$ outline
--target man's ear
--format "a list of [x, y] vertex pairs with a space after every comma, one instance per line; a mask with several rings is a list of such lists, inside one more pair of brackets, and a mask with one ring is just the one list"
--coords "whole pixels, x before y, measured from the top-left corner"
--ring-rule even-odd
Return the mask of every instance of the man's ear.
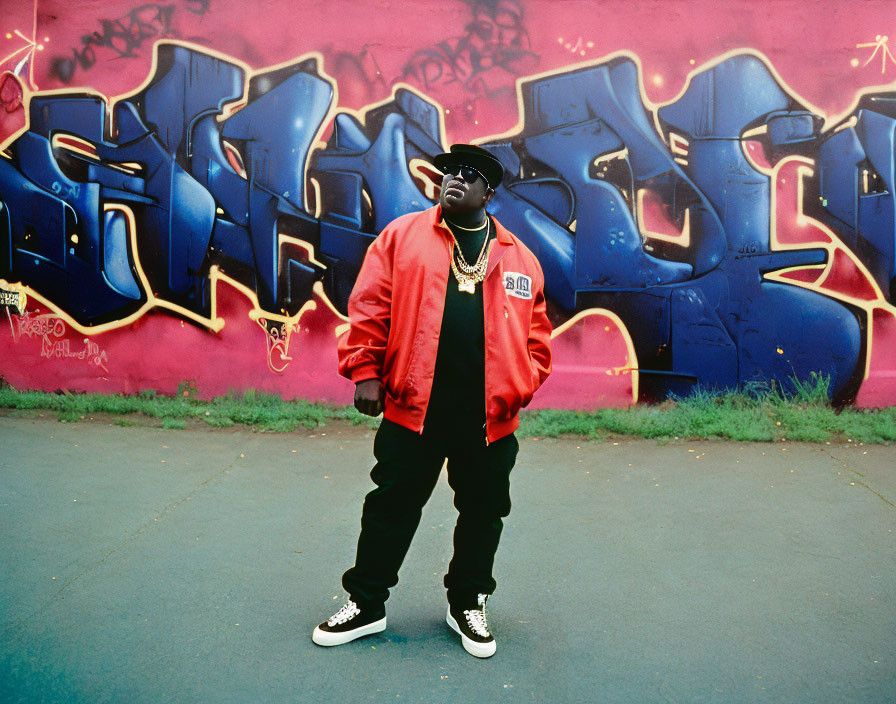
[[483, 198], [483, 205], [486, 205], [494, 194], [495, 193], [495, 189], [488, 187]]

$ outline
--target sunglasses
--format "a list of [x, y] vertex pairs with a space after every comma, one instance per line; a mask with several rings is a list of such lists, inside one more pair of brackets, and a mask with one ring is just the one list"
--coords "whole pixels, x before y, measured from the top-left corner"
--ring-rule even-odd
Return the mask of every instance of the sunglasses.
[[488, 185], [488, 181], [479, 171], [472, 167], [465, 165], [451, 164], [446, 166], [443, 170], [444, 173], [454, 176], [460, 176], [466, 183], [473, 184], [478, 178], [482, 178], [484, 182]]

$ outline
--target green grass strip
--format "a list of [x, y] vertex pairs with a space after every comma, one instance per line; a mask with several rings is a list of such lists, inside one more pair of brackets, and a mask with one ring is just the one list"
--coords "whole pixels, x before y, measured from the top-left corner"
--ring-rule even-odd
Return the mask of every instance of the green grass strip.
[[841, 438], [868, 443], [887, 443], [896, 441], [896, 408], [877, 409], [833, 408], [828, 398], [829, 378], [814, 374], [807, 384], [791, 378], [794, 391], [784, 392], [778, 387], [754, 383], [739, 391], [710, 391], [699, 388], [686, 397], [675, 397], [660, 405], [640, 405], [627, 409], [605, 409], [588, 412], [545, 410], [521, 414], [521, 435], [558, 437], [565, 435], [583, 435], [596, 438], [608, 433], [663, 439], [720, 439], [742, 442], [783, 440], [821, 443]]
[[[888, 443], [896, 441], [896, 408], [879, 409], [833, 408], [828, 399], [829, 380], [815, 374], [808, 384], [791, 380], [795, 390], [787, 392], [768, 385], [749, 385], [741, 391], [711, 391], [698, 389], [686, 397], [676, 397], [658, 405], [641, 404], [627, 409], [602, 409], [590, 412], [563, 410], [523, 411], [519, 437], [541, 437], [582, 436], [598, 440], [610, 434], [661, 439], [717, 439], [737, 441], [779, 441], [825, 442], [841, 438], [867, 443]], [[212, 427], [223, 428], [240, 425], [272, 432], [289, 432], [299, 428], [316, 428], [331, 420], [345, 420], [375, 429], [380, 420], [368, 418], [350, 407], [301, 400], [285, 401], [278, 396], [250, 389], [242, 394], [232, 393], [207, 401], [181, 395], [171, 397], [144, 390], [136, 396], [19, 391], [7, 386], [0, 389], [0, 408], [55, 411], [60, 421], [76, 422], [95, 414], [117, 415], [116, 425], [133, 425], [126, 417], [138, 413], [158, 420], [158, 426], [168, 429], [185, 429], [189, 419], [197, 419]]]

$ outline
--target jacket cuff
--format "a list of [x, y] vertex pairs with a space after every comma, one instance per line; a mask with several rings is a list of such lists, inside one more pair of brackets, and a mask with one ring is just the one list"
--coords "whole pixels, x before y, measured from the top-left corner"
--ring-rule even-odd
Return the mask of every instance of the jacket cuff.
[[379, 369], [376, 365], [368, 364], [352, 369], [350, 377], [352, 382], [356, 383], [372, 379], [381, 379], [381, 374]]

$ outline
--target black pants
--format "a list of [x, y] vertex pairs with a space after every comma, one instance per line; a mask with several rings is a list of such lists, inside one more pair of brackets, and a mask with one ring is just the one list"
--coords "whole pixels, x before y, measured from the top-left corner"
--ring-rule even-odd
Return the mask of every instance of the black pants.
[[454, 504], [459, 514], [454, 533], [454, 553], [444, 580], [449, 603], [467, 608], [476, 603], [477, 593], [492, 594], [497, 585], [492, 575], [493, 563], [503, 526], [502, 518], [510, 513], [509, 478], [520, 445], [512, 434], [486, 446], [482, 427], [461, 428], [455, 423], [427, 423], [422, 435], [384, 419], [375, 437], [374, 454], [377, 461], [370, 475], [377, 487], [365, 496], [355, 565], [344, 573], [342, 583], [351, 598], [363, 607], [379, 608], [389, 596], [389, 589], [397, 584], [399, 570], [420, 520], [422, 509], [434, 490], [446, 458], [448, 462], [448, 481], [454, 492]]

